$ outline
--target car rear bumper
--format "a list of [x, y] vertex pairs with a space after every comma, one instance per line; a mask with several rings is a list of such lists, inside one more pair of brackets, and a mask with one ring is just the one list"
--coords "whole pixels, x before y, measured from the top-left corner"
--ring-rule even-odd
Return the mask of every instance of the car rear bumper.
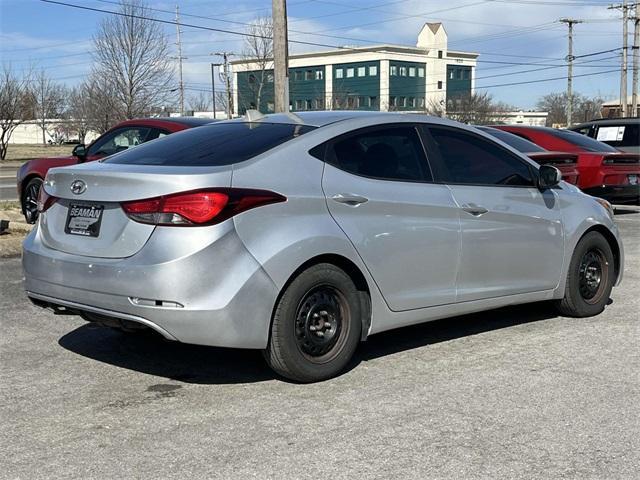
[[[103, 259], [72, 255], [49, 248], [41, 243], [37, 229], [28, 236], [23, 245], [23, 267], [27, 294], [36, 304], [55, 308], [62, 307], [80, 314], [95, 314], [145, 325], [157, 331], [167, 338], [187, 343], [238, 348], [265, 348], [267, 344], [272, 310], [279, 291], [272, 280], [246, 249], [234, 231], [232, 221], [210, 228], [216, 238], [207, 240], [207, 244], [169, 249], [165, 242], [165, 251], [159, 250], [162, 245], [162, 232], [156, 232], [142, 250], [132, 257], [119, 259]], [[167, 250], [172, 251], [174, 258], [167, 258]]]
[[602, 186], [587, 188], [583, 190], [585, 194], [605, 199], [613, 204], [640, 205], [640, 185], [605, 185], [607, 186]]

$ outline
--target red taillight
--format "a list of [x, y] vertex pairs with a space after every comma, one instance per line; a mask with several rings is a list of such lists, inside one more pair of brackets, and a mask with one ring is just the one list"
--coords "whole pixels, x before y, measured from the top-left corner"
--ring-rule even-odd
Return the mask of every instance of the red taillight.
[[58, 199], [55, 197], [48, 194], [45, 190], [44, 185], [42, 185], [39, 190], [37, 204], [37, 209], [39, 213], [42, 213], [49, 209]]
[[159, 225], [187, 226], [192, 225], [209, 225], [221, 222], [239, 213], [259, 206], [286, 201], [286, 198], [276, 193], [262, 190], [234, 189], [218, 189], [204, 190], [180, 193], [136, 201], [122, 202], [122, 208], [131, 219], [138, 222]]

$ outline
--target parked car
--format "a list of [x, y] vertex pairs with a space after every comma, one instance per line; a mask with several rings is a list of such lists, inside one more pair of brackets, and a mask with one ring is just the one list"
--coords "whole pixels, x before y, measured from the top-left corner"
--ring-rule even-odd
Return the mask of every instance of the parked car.
[[623, 250], [610, 203], [587, 195], [563, 181], [556, 167], [536, 164], [526, 156], [471, 127], [444, 119], [394, 113], [341, 111], [280, 114], [217, 123], [181, 132], [112, 156], [107, 160], [48, 171], [39, 203], [41, 219], [22, 245], [26, 294], [38, 305], [80, 315], [90, 321], [120, 327], [147, 326], [171, 340], [197, 344], [262, 350], [273, 370], [294, 381], [309, 382], [333, 377], [347, 366], [359, 342], [372, 334], [407, 325], [509, 305], [553, 299], [562, 314], [581, 317], [599, 314], [608, 302], [612, 287], [622, 281]]
[[496, 125], [495, 128], [510, 132], [529, 140], [544, 148], [551, 150], [571, 152], [578, 154], [578, 170], [580, 175], [578, 185], [585, 193], [602, 198], [617, 204], [629, 204], [636, 205], [640, 204], [640, 188], [638, 181], [640, 174], [640, 155], [631, 153], [621, 152], [613, 147], [584, 135], [572, 131], [540, 127], [535, 127], [512, 125]]
[[515, 134], [491, 127], [482, 126], [477, 128], [490, 135], [502, 141], [508, 145], [523, 153], [540, 165], [551, 165], [559, 169], [562, 174], [562, 179], [567, 182], [575, 185], [578, 183], [579, 173], [577, 169], [578, 155], [564, 152], [555, 152], [549, 151]]
[[88, 146], [81, 144], [75, 146], [70, 156], [39, 158], [25, 162], [18, 171], [17, 178], [17, 193], [21, 203], [21, 207], [27, 223], [35, 223], [38, 215], [37, 208], [37, 201], [40, 188], [48, 170], [54, 167], [60, 167], [98, 160], [112, 154], [169, 134], [189, 128], [211, 123], [212, 119], [204, 119], [188, 117], [173, 117], [171, 118], [155, 118], [130, 120], [119, 123], [99, 137]]
[[598, 119], [572, 126], [569, 130], [583, 134], [623, 151], [631, 153], [640, 153], [640, 117], [632, 118]]

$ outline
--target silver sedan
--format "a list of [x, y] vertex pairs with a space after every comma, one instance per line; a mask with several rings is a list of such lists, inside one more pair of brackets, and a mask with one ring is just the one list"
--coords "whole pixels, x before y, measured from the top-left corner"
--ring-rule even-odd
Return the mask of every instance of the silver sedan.
[[507, 145], [469, 126], [421, 115], [355, 112], [311, 112], [294, 115], [259, 115], [195, 128], [153, 141], [99, 162], [49, 170], [39, 202], [40, 222], [24, 242], [23, 263], [27, 295], [39, 306], [80, 314], [86, 320], [126, 330], [149, 327], [171, 340], [204, 345], [262, 349], [269, 366], [285, 377], [304, 383], [336, 376], [345, 368], [360, 341], [375, 333], [422, 322], [516, 304], [553, 300], [562, 314], [581, 317], [599, 314], [608, 302], [612, 287], [622, 281], [623, 249], [610, 205], [561, 181], [557, 168], [537, 165]]

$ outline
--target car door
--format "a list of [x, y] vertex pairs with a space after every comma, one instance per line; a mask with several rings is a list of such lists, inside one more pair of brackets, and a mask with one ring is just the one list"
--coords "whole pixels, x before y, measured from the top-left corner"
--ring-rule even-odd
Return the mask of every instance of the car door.
[[363, 129], [341, 136], [326, 145], [325, 158], [327, 163], [324, 170], [322, 184], [330, 213], [351, 241], [367, 267], [390, 308], [395, 312], [455, 302], [455, 283], [458, 264], [460, 232], [457, 208], [447, 186], [434, 184], [423, 146], [416, 125], [403, 123]]
[[458, 206], [461, 224], [461, 263], [458, 273], [457, 286], [459, 302], [554, 289], [559, 282], [563, 259], [564, 238], [558, 199], [553, 190], [540, 191], [536, 186], [535, 170], [531, 165], [507, 149], [479, 134], [453, 127], [430, 125], [425, 136], [436, 180], [449, 187]]

